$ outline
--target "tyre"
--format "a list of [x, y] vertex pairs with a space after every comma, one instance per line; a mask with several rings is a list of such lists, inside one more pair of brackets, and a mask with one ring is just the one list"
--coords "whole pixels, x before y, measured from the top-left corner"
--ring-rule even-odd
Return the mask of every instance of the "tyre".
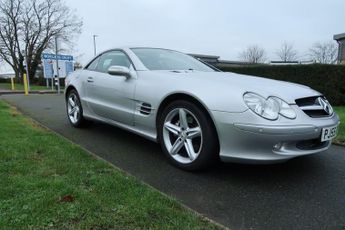
[[206, 111], [189, 101], [179, 100], [171, 103], [163, 110], [158, 123], [158, 135], [160, 142], [163, 151], [174, 165], [185, 170], [191, 171], [203, 169], [208, 167], [218, 159], [219, 153], [218, 141], [217, 134], [212, 121], [209, 117]]
[[67, 115], [68, 119], [72, 126], [79, 128], [84, 126], [88, 123], [87, 122], [83, 116], [83, 111], [79, 96], [76, 90], [73, 89], [68, 92], [66, 100], [66, 105]]

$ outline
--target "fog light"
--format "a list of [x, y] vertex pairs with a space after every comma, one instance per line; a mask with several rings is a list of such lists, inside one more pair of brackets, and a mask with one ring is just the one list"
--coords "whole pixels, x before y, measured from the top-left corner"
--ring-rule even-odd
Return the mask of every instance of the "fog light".
[[273, 146], [273, 150], [277, 151], [281, 149], [282, 145], [282, 143], [280, 142], [278, 143]]

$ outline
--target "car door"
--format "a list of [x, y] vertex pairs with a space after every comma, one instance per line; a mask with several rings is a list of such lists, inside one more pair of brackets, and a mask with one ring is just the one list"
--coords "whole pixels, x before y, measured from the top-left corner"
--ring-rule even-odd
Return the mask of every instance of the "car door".
[[134, 113], [135, 109], [134, 94], [136, 79], [135, 77], [127, 78], [123, 76], [116, 76], [108, 74], [108, 68], [111, 66], [124, 66], [130, 68], [133, 72], [134, 70], [130, 60], [124, 52], [118, 50], [114, 50], [105, 53], [100, 56], [94, 71], [89, 71], [86, 81], [87, 86], [86, 88], [88, 100], [88, 104], [91, 109], [97, 116], [127, 125], [134, 125]]

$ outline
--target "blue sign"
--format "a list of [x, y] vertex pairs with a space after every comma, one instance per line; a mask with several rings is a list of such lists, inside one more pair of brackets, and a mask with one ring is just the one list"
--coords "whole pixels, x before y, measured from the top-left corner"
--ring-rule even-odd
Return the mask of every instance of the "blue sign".
[[54, 69], [53, 64], [55, 63], [51, 60], [45, 59], [43, 59], [43, 63], [44, 77], [47, 78], [52, 78], [54, 74]]
[[[74, 71], [74, 69], [73, 56], [69, 55], [62, 55], [58, 54], [57, 57], [55, 54], [43, 53], [42, 56], [42, 61], [44, 73], [44, 77], [47, 78], [52, 78], [56, 76], [59, 76], [59, 78], [63, 78], [67, 76], [70, 73]], [[57, 67], [56, 61], [58, 61], [58, 70], [56, 69]]]
[[[73, 56], [69, 55], [62, 55], [58, 54], [57, 57], [58, 60], [71, 61], [73, 61]], [[43, 53], [42, 55], [42, 59], [55, 59], [56, 61], [56, 55], [54, 54]]]
[[65, 66], [66, 76], [70, 73], [74, 71], [74, 66], [72, 61], [67, 61], [69, 62], [65, 62]]

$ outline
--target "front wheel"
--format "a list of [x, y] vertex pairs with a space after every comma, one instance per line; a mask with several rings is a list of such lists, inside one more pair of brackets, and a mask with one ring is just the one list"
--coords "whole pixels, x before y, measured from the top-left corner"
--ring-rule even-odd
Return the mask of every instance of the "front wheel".
[[79, 96], [76, 90], [73, 89], [68, 92], [66, 102], [67, 115], [68, 119], [72, 126], [79, 128], [80, 127], [84, 126], [87, 122], [83, 116], [83, 111]]
[[158, 126], [158, 132], [159, 138], [163, 151], [174, 165], [185, 170], [198, 170], [210, 166], [217, 159], [219, 152], [218, 147], [217, 134], [211, 119], [207, 115], [204, 111], [194, 104], [188, 101], [175, 101], [167, 106], [162, 113]]

